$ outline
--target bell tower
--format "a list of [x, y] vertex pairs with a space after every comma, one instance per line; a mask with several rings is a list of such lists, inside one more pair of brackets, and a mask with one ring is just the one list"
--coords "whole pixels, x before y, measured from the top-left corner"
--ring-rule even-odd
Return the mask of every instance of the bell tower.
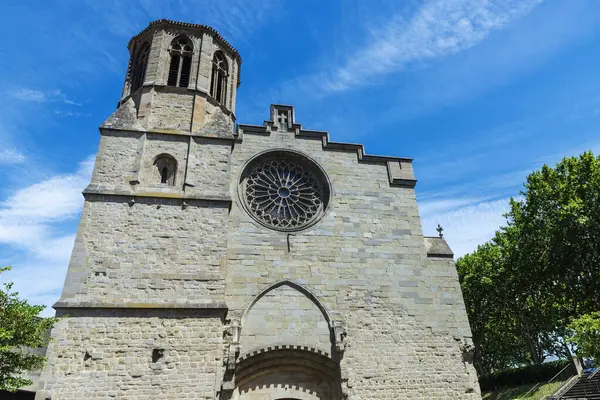
[[123, 90], [116, 110], [100, 127], [100, 142], [91, 181], [83, 193], [85, 200], [80, 224], [61, 297], [55, 308], [61, 313], [72, 307], [96, 307], [119, 303], [123, 308], [177, 306], [196, 307], [221, 301], [224, 289], [222, 271], [226, 256], [225, 244], [228, 210], [231, 205], [230, 178], [230, 154], [237, 137], [234, 132], [236, 90], [238, 86], [241, 60], [237, 51], [209, 26], [162, 20], [153, 22], [130, 40], [128, 47], [130, 56]]
[[[227, 260], [227, 235], [229, 211], [232, 203], [230, 161], [234, 141], [235, 107], [241, 60], [238, 52], [211, 27], [159, 19], [129, 41], [130, 58], [122, 92], [116, 110], [100, 127], [100, 142], [90, 183], [83, 192], [84, 202], [81, 218], [61, 297], [54, 306], [57, 316], [70, 315], [55, 326], [47, 353], [49, 361], [41, 376], [37, 399], [77, 399], [102, 395], [130, 399], [167, 399], [183, 389], [197, 398], [214, 398], [221, 369], [223, 322], [226, 313], [224, 272]], [[102, 391], [87, 380], [92, 376], [108, 385]], [[151, 375], [156, 387], [147, 392]]]
[[147, 28], [131, 39], [128, 46], [130, 58], [122, 94], [116, 112], [103, 124], [106, 128], [165, 132], [170, 133], [187, 133], [217, 137], [232, 137], [235, 118], [236, 89], [239, 85], [241, 59], [237, 51], [212, 28], [204, 25], [158, 20], [150, 24]]

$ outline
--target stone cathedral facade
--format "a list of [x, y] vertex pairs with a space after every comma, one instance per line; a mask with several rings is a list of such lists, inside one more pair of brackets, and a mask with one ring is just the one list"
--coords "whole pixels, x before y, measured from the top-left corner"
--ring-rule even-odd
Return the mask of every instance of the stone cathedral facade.
[[235, 124], [236, 91], [240, 83], [241, 56], [215, 30], [207, 26], [160, 20], [152, 23], [128, 43], [131, 58], [121, 99], [114, 114], [100, 127], [100, 143], [91, 182], [84, 192], [84, 207], [61, 299], [54, 305], [58, 315], [69, 315], [55, 326], [47, 352], [49, 361], [39, 377], [36, 399], [68, 400], [95, 399], [234, 399], [238, 400], [481, 399], [472, 359], [471, 334], [451, 252], [442, 237], [423, 237], [414, 189], [416, 183], [410, 159], [367, 155], [362, 146], [331, 141], [327, 132], [304, 129], [296, 120], [293, 106], [271, 104], [269, 119], [258, 125]]

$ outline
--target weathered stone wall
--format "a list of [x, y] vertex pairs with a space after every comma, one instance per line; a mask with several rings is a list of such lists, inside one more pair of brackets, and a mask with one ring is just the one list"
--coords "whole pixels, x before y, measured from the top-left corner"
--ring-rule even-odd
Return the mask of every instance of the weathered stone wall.
[[153, 93], [151, 114], [149, 120], [149, 127], [153, 129], [166, 130], [189, 131], [192, 118], [192, 114], [194, 97], [194, 93], [187, 93], [185, 89], [165, 87], [157, 90]]
[[154, 163], [158, 155], [166, 154], [171, 156], [177, 161], [177, 170], [175, 178], [175, 185], [176, 190], [181, 190], [185, 174], [185, 167], [188, 149], [188, 144], [189, 138], [181, 135], [172, 135], [152, 134], [148, 133], [146, 135], [141, 163], [141, 175], [139, 180], [141, 185], [149, 187], [156, 186], [161, 186], [160, 174]]
[[346, 354], [342, 363], [343, 374], [348, 377], [348, 391], [350, 399], [480, 399], [476, 375], [472, 366], [463, 362], [462, 352], [459, 347], [460, 342], [447, 333], [434, 333], [406, 310], [389, 303], [389, 299], [383, 298], [349, 314], [347, 319], [348, 329]]
[[176, 399], [180, 398], [215, 399], [215, 377], [221, 363], [222, 319], [218, 314], [171, 310], [69, 310], [70, 317], [59, 322], [53, 330], [54, 339], [50, 344], [47, 355], [52, 363], [51, 372], [42, 373], [42, 378], [46, 383], [44, 391], [39, 393], [41, 398], [47, 393], [53, 399], [61, 400], [102, 399]]
[[[453, 332], [457, 338], [471, 338], [471, 333], [466, 310], [454, 261], [450, 258], [428, 257], [420, 278], [425, 282], [429, 282], [428, 287], [436, 291], [432, 299], [431, 307], [420, 309], [415, 309], [414, 314], [417, 319], [435, 332]], [[436, 309], [438, 313], [432, 314], [430, 308]]]
[[227, 214], [227, 205], [192, 201], [187, 209], [183, 210], [180, 200], [140, 198], [132, 205], [124, 201], [122, 196], [93, 196], [85, 202], [82, 214], [83, 225], [78, 233], [76, 244], [85, 251], [85, 258], [75, 253], [70, 267], [79, 269], [84, 277], [78, 282], [68, 277], [61, 301], [110, 304], [133, 303], [177, 303], [217, 301], [221, 300], [224, 289], [221, 270], [225, 261], [226, 247], [226, 226], [223, 222]]
[[[242, 167], [249, 159], [266, 150], [287, 148], [310, 155], [326, 172], [331, 182], [332, 194], [330, 205], [322, 220], [309, 229], [290, 235], [263, 227], [248, 216], [241, 206], [239, 197], [235, 195], [230, 220], [226, 288], [228, 305], [232, 314], [241, 313], [258, 293], [281, 280], [290, 280], [306, 287], [319, 299], [335, 320], [347, 328], [348, 346], [341, 361], [342, 375], [348, 378], [350, 398], [468, 398], [479, 398], [473, 366], [463, 364], [462, 339], [470, 335], [452, 261], [430, 261], [426, 254], [414, 191], [410, 188], [390, 187], [386, 166], [359, 162], [356, 152], [324, 151], [320, 140], [298, 139], [290, 132], [272, 132], [269, 136], [245, 134], [242, 145], [236, 145], [232, 154], [232, 192], [236, 192]], [[381, 385], [373, 395], [367, 395], [376, 385]]]
[[133, 174], [136, 157], [140, 150], [140, 139], [144, 134], [140, 132], [130, 132], [111, 130], [103, 130], [100, 139], [99, 151], [96, 156], [95, 164], [92, 179], [92, 183], [109, 187], [129, 186], [129, 181], [134, 178]]
[[[103, 182], [117, 191], [132, 186], [111, 171], [129, 174], [140, 164], [143, 178], [155, 156], [166, 152], [177, 158], [180, 169], [173, 194], [155, 198], [136, 197], [132, 204], [126, 196], [88, 194], [71, 267], [81, 272], [79, 281], [73, 279], [65, 285], [66, 303], [144, 306], [160, 304], [206, 304], [206, 308], [226, 302], [229, 318], [241, 321], [240, 352], [282, 344], [294, 344], [333, 355], [332, 323], [346, 328], [345, 347], [340, 363], [344, 389], [350, 399], [435, 398], [479, 398], [474, 370], [468, 360], [469, 329], [454, 265], [450, 259], [427, 256], [413, 188], [390, 186], [386, 164], [360, 162], [355, 151], [325, 151], [321, 140], [294, 137], [293, 132], [273, 132], [269, 135], [246, 134], [235, 146], [221, 139], [193, 138], [187, 158], [188, 137], [163, 134], [104, 134], [92, 186]], [[331, 199], [323, 218], [310, 228], [290, 234], [269, 229], [255, 222], [243, 208], [238, 188], [243, 166], [256, 155], [272, 149], [287, 149], [307, 155], [322, 167], [331, 183]], [[184, 199], [188, 196], [222, 196], [220, 201]], [[184, 192], [181, 174], [187, 162], [189, 187]], [[136, 193], [151, 188], [145, 177]], [[118, 141], [128, 144], [137, 151], [122, 151]], [[106, 157], [103, 153], [115, 149], [120, 157]], [[219, 387], [222, 374], [215, 370], [214, 380]], [[230, 209], [226, 198], [233, 198]], [[302, 286], [303, 293], [292, 285]]]
[[225, 196], [230, 199], [229, 184], [230, 179], [229, 170], [229, 159], [231, 151], [231, 143], [225, 141], [206, 138], [193, 138], [191, 143], [190, 156], [188, 167], [187, 181], [191, 186], [185, 189], [187, 193], [196, 195], [213, 196]]
[[[187, 195], [205, 198], [230, 198], [229, 160], [231, 151], [231, 142], [226, 140], [165, 133], [147, 133], [101, 129], [101, 141], [92, 178], [89, 189], [95, 192], [126, 194], [136, 195], [161, 192], [165, 195], [183, 197]], [[160, 174], [154, 163], [157, 157], [164, 154], [168, 155], [176, 159], [177, 167], [175, 185], [171, 187], [160, 183]]]
[[[380, 297], [395, 298], [413, 311], [421, 309], [437, 313], [433, 299], [443, 295], [431, 289], [440, 285], [430, 279], [414, 189], [390, 186], [385, 165], [360, 163], [355, 152], [323, 151], [321, 140], [295, 139], [293, 133], [273, 132], [269, 137], [245, 134], [242, 145], [236, 145], [232, 154], [232, 173], [231, 186], [234, 202], [230, 216], [227, 280], [228, 301], [232, 309], [241, 310], [263, 289], [285, 279], [304, 285], [312, 291], [332, 314], [335, 319], [357, 305], [363, 305], [371, 298]], [[322, 220], [308, 229], [290, 234], [288, 251], [288, 234], [267, 228], [255, 222], [242, 208], [237, 188], [243, 164], [265, 150], [286, 148], [309, 155], [325, 170], [331, 182], [332, 192], [330, 204]], [[456, 273], [448, 270], [445, 274], [451, 276]], [[359, 294], [367, 297], [353, 298]]]

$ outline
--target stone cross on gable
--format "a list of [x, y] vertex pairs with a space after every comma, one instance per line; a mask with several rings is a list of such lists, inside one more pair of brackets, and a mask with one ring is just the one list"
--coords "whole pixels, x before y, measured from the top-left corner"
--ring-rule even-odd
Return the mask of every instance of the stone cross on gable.
[[287, 111], [279, 111], [277, 117], [279, 128], [283, 130], [287, 130], [288, 128], [288, 115]]

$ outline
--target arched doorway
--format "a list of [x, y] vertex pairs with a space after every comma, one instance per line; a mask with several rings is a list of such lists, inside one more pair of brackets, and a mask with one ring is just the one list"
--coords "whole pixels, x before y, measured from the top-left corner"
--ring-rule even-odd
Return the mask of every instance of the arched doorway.
[[270, 347], [239, 358], [235, 374], [236, 389], [232, 399], [241, 400], [336, 400], [341, 398], [340, 394], [341, 390], [339, 364], [327, 355], [321, 352], [316, 352], [301, 346], [284, 346], [280, 347]]
[[228, 363], [229, 367], [224, 377], [222, 399], [241, 400], [338, 400], [342, 398], [342, 383], [339, 363], [343, 355], [343, 348], [339, 348], [343, 334], [335, 328], [327, 310], [314, 294], [300, 285], [289, 281], [281, 281], [266, 288], [256, 296], [246, 309], [241, 319], [241, 325], [232, 325], [238, 328], [232, 336], [233, 351], [237, 354], [235, 362]]

